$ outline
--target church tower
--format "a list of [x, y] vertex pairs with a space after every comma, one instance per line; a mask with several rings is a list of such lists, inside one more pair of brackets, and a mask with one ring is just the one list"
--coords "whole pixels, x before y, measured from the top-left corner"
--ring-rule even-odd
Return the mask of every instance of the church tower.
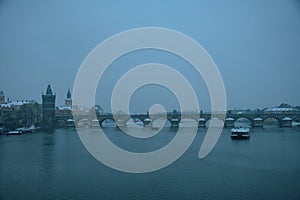
[[4, 93], [0, 88], [0, 104], [6, 103], [5, 102], [5, 97]]
[[72, 101], [70, 89], [68, 89], [67, 95], [67, 99], [65, 101], [65, 105], [66, 107], [70, 107], [71, 109], [72, 105]]
[[57, 95], [53, 94], [50, 84], [48, 84], [47, 88], [46, 93], [42, 95], [42, 120], [44, 128], [46, 128], [50, 129], [54, 128], [55, 118], [55, 100], [56, 96]]

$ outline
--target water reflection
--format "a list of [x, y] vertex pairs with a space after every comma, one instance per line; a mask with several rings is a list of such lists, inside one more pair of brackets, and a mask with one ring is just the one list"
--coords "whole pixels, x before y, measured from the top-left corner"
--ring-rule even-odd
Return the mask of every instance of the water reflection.
[[[0, 199], [173, 199], [289, 199], [298, 199], [300, 184], [300, 158], [298, 154], [300, 150], [300, 127], [287, 128], [269, 127], [257, 127], [250, 130], [251, 137], [250, 141], [231, 141], [230, 136], [230, 128], [225, 128], [218, 142], [212, 152], [204, 159], [200, 160], [197, 156], [205, 134], [206, 128], [200, 128], [193, 144], [181, 158], [165, 169], [147, 174], [129, 174], [118, 172], [103, 165], [93, 158], [82, 145], [74, 129], [58, 129], [52, 134], [43, 133], [27, 134], [19, 136], [0, 136]], [[165, 128], [158, 134], [151, 138], [135, 140], [114, 128], [106, 128], [106, 133], [111, 140], [123, 147], [133, 151], [146, 151], [156, 149], [168, 143], [177, 132], [169, 128]]]
[[52, 185], [53, 180], [52, 179], [55, 173], [53, 165], [55, 164], [54, 162], [53, 153], [55, 146], [55, 137], [53, 137], [53, 133], [47, 133], [42, 136], [41, 146], [40, 144], [41, 158], [41, 160], [40, 165], [37, 172], [39, 177], [39, 180], [40, 184], [38, 185], [37, 192], [38, 192], [44, 197], [42, 198], [47, 198], [48, 193], [49, 189]]

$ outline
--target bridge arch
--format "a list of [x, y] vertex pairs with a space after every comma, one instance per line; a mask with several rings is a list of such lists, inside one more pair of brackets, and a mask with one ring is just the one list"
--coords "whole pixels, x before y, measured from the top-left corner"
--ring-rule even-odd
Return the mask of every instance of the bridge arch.
[[182, 127], [198, 127], [198, 119], [192, 118], [182, 118], [180, 121], [179, 126]]
[[293, 121], [297, 121], [300, 122], [300, 116], [292, 118]]
[[153, 118], [152, 121], [152, 127], [155, 128], [161, 127], [162, 123], [164, 122], [163, 126], [166, 127], [171, 127], [171, 119], [167, 119], [162, 117], [156, 117], [158, 118]]
[[106, 127], [105, 125], [106, 121], [108, 123], [116, 123], [113, 117], [105, 117], [99, 118], [98, 116], [99, 123], [101, 128], [102, 127]]
[[87, 126], [91, 125], [91, 121], [89, 119], [85, 118], [78, 120], [77, 125], [79, 127]]
[[205, 127], [208, 128], [210, 124], [213, 120], [216, 120], [217, 122], [221, 122], [225, 124], [225, 123], [222, 119], [215, 117], [212, 118], [207, 120], [206, 119]]
[[253, 124], [253, 119], [249, 117], [245, 116], [240, 116], [236, 118], [235, 118], [234, 122], [234, 126], [237, 127], [251, 127]]
[[297, 117], [293, 117], [292, 120], [292, 126], [300, 126], [300, 116], [295, 116]]
[[91, 124], [89, 124], [93, 127], [99, 127], [100, 123], [98, 119], [96, 118], [97, 119], [93, 119], [91, 120]]
[[264, 127], [273, 126], [280, 126], [280, 124], [281, 118], [278, 117], [274, 115], [270, 115], [272, 116], [268, 116], [264, 118], [263, 119], [263, 125]]
[[144, 128], [144, 122], [142, 118], [136, 117], [132, 117], [127, 119], [125, 124], [126, 124], [127, 127], [131, 127], [135, 125], [137, 125], [137, 126], [142, 128], [143, 126]]
[[66, 124], [66, 120], [62, 119], [56, 119], [55, 122], [56, 125], [59, 126], [65, 126]]
[[99, 121], [100, 127], [103, 128], [107, 128], [116, 127], [116, 123], [114, 119], [115, 118], [104, 118], [100, 120]]

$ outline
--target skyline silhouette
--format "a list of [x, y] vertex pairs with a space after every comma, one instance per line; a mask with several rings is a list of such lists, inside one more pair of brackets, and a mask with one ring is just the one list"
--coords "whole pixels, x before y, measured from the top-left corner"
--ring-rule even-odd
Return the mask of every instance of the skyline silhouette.
[[[298, 105], [300, 101], [300, 93], [296, 91], [300, 81], [298, 77], [300, 73], [300, 26], [300, 6], [298, 1], [278, 1], [270, 3], [266, 1], [230, 2], [197, 1], [183, 2], [164, 1], [142, 2], [136, 1], [115, 3], [103, 1], [86, 3], [69, 1], [59, 2], [22, 2], [0, 1], [0, 25], [2, 29], [0, 35], [0, 87], [11, 100], [25, 99], [34, 99], [41, 103], [41, 93], [45, 91], [46, 86], [49, 81], [57, 95], [57, 105], [62, 105], [68, 88], [73, 89], [73, 83], [80, 65], [91, 50], [98, 44], [114, 34], [133, 28], [151, 26], [170, 28], [181, 32], [193, 38], [205, 48], [217, 65], [223, 78], [227, 95], [227, 104], [229, 109], [238, 108], [256, 108], [273, 107], [283, 102], [293, 105]], [[95, 101], [103, 106], [104, 110], [110, 110], [110, 99], [112, 90], [117, 80], [126, 72], [137, 65], [152, 62], [167, 64], [180, 72], [189, 80], [195, 91], [199, 100], [201, 109], [210, 111], [210, 98], [205, 84], [201, 76], [194, 71], [190, 65], [183, 59], [170, 53], [154, 50], [144, 50], [128, 53], [113, 62], [99, 83]], [[145, 111], [153, 104], [158, 103], [164, 105], [167, 109], [178, 108], [178, 102], [172, 93], [165, 88], [155, 85], [148, 85], [137, 90], [132, 97], [131, 106], [133, 112]]]

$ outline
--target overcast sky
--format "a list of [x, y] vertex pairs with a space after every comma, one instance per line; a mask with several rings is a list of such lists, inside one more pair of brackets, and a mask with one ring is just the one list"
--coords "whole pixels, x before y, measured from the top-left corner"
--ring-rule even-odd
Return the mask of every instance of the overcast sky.
[[[163, 27], [176, 30], [188, 35], [201, 44], [209, 53], [219, 68], [225, 84], [229, 108], [260, 108], [278, 105], [283, 102], [300, 106], [300, 4], [298, 0], [264, 1], [259, 0], [239, 1], [217, 1], [213, 0], [177, 1], [163, 1], [159, 0], [143, 1], [59, 1], [42, 1], [38, 0], [16, 1], [0, 0], [0, 88], [4, 91], [6, 96], [13, 100], [28, 99], [34, 99], [41, 103], [41, 96], [49, 81], [57, 96], [56, 104], [61, 106], [66, 97], [67, 89], [72, 87], [77, 71], [87, 54], [99, 43], [112, 35], [128, 29], [148, 26]], [[146, 50], [139, 52], [134, 52], [123, 57], [114, 62], [100, 82], [97, 93], [97, 103], [102, 105], [107, 112], [110, 108], [110, 99], [111, 91], [118, 78], [130, 68], [142, 63], [155, 62], [167, 64], [182, 72], [191, 83], [199, 97], [201, 109], [208, 110], [210, 105], [207, 90], [201, 77], [197, 77], [189, 64], [174, 55], [163, 52]], [[157, 86], [147, 86], [138, 90], [132, 97], [131, 108], [133, 112], [144, 112], [152, 103], [161, 103], [169, 110], [177, 107], [176, 99], [168, 90]]]

